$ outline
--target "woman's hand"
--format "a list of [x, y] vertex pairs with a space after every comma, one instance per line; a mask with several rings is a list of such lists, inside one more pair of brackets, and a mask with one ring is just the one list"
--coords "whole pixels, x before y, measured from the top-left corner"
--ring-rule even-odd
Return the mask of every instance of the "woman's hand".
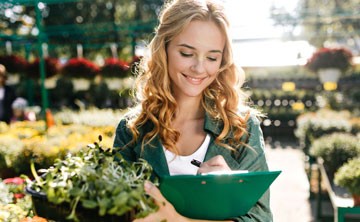
[[230, 167], [227, 164], [225, 160], [222, 155], [217, 155], [207, 161], [202, 163], [199, 168], [198, 171], [199, 174], [203, 173], [207, 173], [217, 171], [231, 171]]
[[[150, 196], [153, 197], [156, 203], [159, 207], [158, 211], [148, 215], [147, 217], [143, 218], [136, 219], [132, 222], [232, 222], [232, 220], [220, 221], [198, 220], [187, 218], [177, 213], [175, 209], [171, 203], [167, 201], [158, 188], [150, 182], [146, 181], [144, 185], [145, 192]], [[230, 170], [229, 166], [228, 169]]]
[[178, 213], [176, 211], [172, 204], [166, 200], [164, 196], [163, 196], [158, 188], [150, 182], [146, 181], [144, 185], [145, 192], [150, 196], [154, 198], [156, 203], [159, 207], [158, 211], [151, 214], [144, 218], [140, 218], [133, 221], [134, 222], [170, 222], [174, 221], [179, 222], [185, 222], [189, 220]]

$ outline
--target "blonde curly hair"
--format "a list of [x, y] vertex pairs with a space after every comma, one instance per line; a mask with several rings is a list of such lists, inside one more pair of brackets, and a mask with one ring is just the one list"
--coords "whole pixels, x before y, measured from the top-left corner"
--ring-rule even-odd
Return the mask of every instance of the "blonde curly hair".
[[224, 34], [226, 41], [223, 53], [223, 57], [217, 77], [214, 81], [203, 93], [202, 106], [211, 118], [222, 121], [223, 125], [223, 129], [214, 141], [227, 149], [235, 149], [230, 145], [239, 143], [241, 138], [246, 132], [246, 124], [249, 114], [242, 116], [239, 113], [239, 104], [244, 106], [246, 95], [240, 90], [244, 80], [244, 73], [236, 67], [234, 63], [231, 46], [231, 42], [228, 32], [229, 23], [225, 15], [223, 6], [219, 3], [209, 0], [176, 0], [165, 3], [164, 7], [159, 18], [160, 23], [156, 29], [155, 35], [149, 45], [150, 52], [150, 56], [147, 61], [143, 59], [137, 70], [136, 91], [137, 98], [141, 107], [136, 114], [129, 115], [128, 125], [133, 135], [133, 142], [137, 141], [140, 134], [138, 129], [150, 120], [153, 125], [153, 129], [145, 135], [142, 140], [142, 147], [151, 141], [158, 135], [162, 143], [168, 150], [178, 154], [176, 146], [180, 133], [171, 127], [171, 123], [175, 116], [175, 111], [177, 107], [177, 103], [172, 93], [170, 78], [168, 74], [168, 69], [166, 49], [170, 41], [184, 30], [191, 21], [197, 20], [214, 22]]

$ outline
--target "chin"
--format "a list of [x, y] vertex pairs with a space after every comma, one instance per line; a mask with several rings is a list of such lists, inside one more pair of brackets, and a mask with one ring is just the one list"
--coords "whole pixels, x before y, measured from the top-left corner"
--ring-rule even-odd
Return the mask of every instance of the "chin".
[[185, 95], [189, 97], [201, 97], [203, 92], [204, 91], [200, 91], [198, 92], [184, 92]]

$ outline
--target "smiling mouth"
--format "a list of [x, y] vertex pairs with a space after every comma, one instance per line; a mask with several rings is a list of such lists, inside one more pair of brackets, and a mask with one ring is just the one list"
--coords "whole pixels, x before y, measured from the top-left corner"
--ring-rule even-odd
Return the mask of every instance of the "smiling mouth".
[[207, 78], [208, 77], [197, 78], [188, 76], [184, 74], [182, 74], [184, 77], [192, 83], [196, 84], [200, 84], [201, 82]]

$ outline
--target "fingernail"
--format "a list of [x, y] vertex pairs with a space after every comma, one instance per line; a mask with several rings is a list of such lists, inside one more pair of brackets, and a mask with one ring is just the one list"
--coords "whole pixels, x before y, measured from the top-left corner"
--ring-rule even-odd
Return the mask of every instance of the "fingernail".
[[153, 184], [149, 181], [145, 181], [144, 183], [144, 187], [145, 191], [148, 191], [152, 188]]

